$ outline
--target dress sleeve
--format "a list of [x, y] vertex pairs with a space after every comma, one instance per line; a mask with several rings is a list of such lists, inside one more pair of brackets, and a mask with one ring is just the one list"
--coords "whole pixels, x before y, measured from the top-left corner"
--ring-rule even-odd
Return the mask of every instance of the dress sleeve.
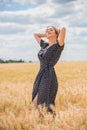
[[40, 43], [40, 47], [44, 48], [48, 45], [45, 41], [41, 39]]
[[55, 47], [60, 50], [63, 50], [64, 48], [65, 42], [61, 47], [59, 43], [59, 42], [55, 44]]

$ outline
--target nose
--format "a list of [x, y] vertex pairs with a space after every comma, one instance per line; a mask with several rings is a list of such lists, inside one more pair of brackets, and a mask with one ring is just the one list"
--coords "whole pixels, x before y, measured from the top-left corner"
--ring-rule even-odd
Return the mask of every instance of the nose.
[[47, 30], [47, 33], [50, 33], [50, 30]]

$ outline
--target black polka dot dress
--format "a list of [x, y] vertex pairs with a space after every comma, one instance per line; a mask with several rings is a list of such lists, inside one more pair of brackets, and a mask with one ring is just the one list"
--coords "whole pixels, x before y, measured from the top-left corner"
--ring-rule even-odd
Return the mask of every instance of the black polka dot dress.
[[38, 93], [37, 103], [40, 104], [44, 104], [48, 107], [48, 111], [51, 111], [49, 106], [51, 105], [55, 105], [55, 100], [58, 89], [58, 82], [54, 67], [54, 66], [57, 62], [58, 61], [62, 51], [64, 47], [64, 45], [62, 46], [59, 45], [59, 43], [56, 43], [52, 45], [48, 48], [47, 47], [49, 44], [45, 42], [45, 41], [41, 39], [40, 45], [41, 47], [40, 51], [38, 52], [38, 56], [40, 63], [40, 68], [38, 73], [34, 82], [32, 94], [32, 102], [33, 100]]

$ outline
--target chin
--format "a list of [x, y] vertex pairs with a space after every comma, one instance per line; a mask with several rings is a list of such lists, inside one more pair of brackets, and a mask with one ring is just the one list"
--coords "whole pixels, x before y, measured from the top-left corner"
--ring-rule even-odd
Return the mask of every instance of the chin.
[[46, 36], [48, 37], [46, 38], [50, 39], [49, 38], [53, 36], [50, 34]]

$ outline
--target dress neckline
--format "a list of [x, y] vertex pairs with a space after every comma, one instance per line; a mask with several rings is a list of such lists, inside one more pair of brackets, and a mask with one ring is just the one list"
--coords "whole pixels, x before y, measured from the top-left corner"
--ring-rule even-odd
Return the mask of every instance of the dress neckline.
[[48, 49], [47, 50], [53, 46], [59, 43], [54, 43], [56, 44], [52, 44], [50, 47], [48, 43], [48, 46], [44, 49]]

